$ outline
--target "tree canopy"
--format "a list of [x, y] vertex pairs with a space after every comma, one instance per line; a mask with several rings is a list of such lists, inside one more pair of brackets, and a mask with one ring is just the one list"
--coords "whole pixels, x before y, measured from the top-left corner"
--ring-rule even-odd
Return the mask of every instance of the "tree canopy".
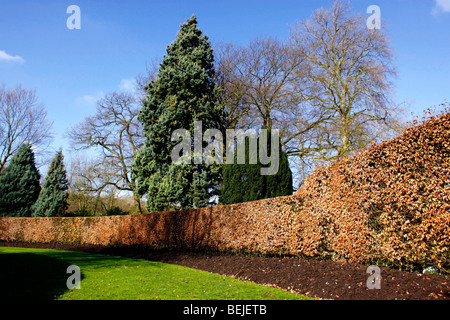
[[[256, 149], [252, 150], [250, 147], [249, 137], [245, 137], [245, 163], [238, 163], [236, 154], [234, 163], [225, 165], [223, 169], [223, 183], [221, 188], [220, 203], [224, 205], [258, 200], [268, 198], [291, 195], [293, 194], [293, 185], [292, 174], [286, 154], [283, 150], [280, 141], [278, 144], [278, 158], [273, 160], [278, 161], [278, 169], [276, 173], [272, 175], [265, 175], [261, 174], [261, 167], [265, 166], [259, 161], [252, 165], [250, 158], [258, 159], [257, 150], [261, 150], [259, 145], [261, 142], [258, 137]], [[267, 144], [268, 154], [272, 153], [273, 145]], [[252, 151], [256, 153], [252, 155]]]
[[41, 189], [40, 184], [40, 174], [36, 167], [34, 153], [31, 144], [27, 143], [23, 143], [12, 157], [9, 164], [0, 174], [0, 216], [25, 217], [32, 217], [32, 206], [36, 201], [39, 195]]
[[46, 177], [38, 198], [36, 202], [33, 206], [33, 216], [39, 217], [63, 216], [68, 206], [67, 200], [68, 196], [68, 182], [65, 167], [63, 161], [64, 157], [63, 156], [62, 151], [58, 151], [51, 163]]
[[48, 146], [52, 138], [51, 129], [51, 124], [47, 119], [47, 112], [43, 104], [40, 103], [35, 90], [23, 88], [20, 84], [13, 89], [9, 89], [4, 86], [0, 86], [0, 173], [5, 168], [12, 155], [15, 154], [23, 143], [30, 143], [41, 150], [45, 150]]
[[172, 133], [178, 129], [187, 129], [194, 137], [194, 122], [201, 122], [203, 131], [212, 128], [221, 128], [222, 110], [217, 101], [218, 88], [213, 80], [215, 74], [213, 65], [214, 59], [210, 42], [198, 27], [196, 18], [193, 16], [182, 25], [174, 42], [167, 48], [167, 52], [162, 61], [155, 79], [147, 87], [147, 94], [138, 118], [142, 122], [144, 134], [146, 139], [134, 162], [133, 173], [137, 180], [139, 195], [148, 197], [146, 204], [148, 211], [153, 212], [175, 208], [179, 209], [206, 206], [213, 203], [212, 197], [217, 194], [220, 177], [220, 168], [214, 165], [196, 162], [192, 164], [174, 164], [171, 158], [171, 152], [176, 143], [172, 138]]

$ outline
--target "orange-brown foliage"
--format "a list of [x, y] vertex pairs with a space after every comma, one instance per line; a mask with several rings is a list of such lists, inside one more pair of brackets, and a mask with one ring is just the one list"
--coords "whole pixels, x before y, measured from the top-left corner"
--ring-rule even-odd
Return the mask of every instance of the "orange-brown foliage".
[[396, 266], [431, 265], [448, 270], [450, 257], [449, 251], [450, 221], [450, 113], [435, 119], [426, 121], [420, 125], [407, 130], [400, 136], [392, 140], [373, 147], [346, 161], [340, 162], [315, 172], [308, 178], [304, 185], [296, 194], [305, 201], [300, 214], [304, 230], [308, 229], [315, 232], [305, 232], [315, 239], [309, 239], [305, 254], [329, 256], [335, 259], [358, 262], [373, 261]]
[[171, 247], [293, 254], [299, 254], [342, 261], [406, 267], [434, 265], [443, 270], [449, 270], [450, 200], [450, 113], [436, 119], [430, 120], [407, 130], [399, 137], [371, 148], [350, 159], [316, 170], [305, 182], [295, 195], [232, 205], [154, 214], [102, 217], [54, 218], [0, 218], [0, 241], [52, 242], [74, 244], [115, 245], [144, 245], [156, 247]]

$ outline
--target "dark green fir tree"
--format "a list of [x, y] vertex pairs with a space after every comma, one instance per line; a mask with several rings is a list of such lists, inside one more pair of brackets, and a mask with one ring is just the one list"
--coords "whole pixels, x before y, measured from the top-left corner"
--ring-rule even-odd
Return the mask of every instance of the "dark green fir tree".
[[29, 143], [23, 143], [12, 157], [9, 164], [0, 174], [0, 216], [25, 217], [32, 217], [32, 206], [36, 201], [39, 195], [41, 189], [39, 184], [40, 176], [35, 164], [35, 156]]
[[251, 164], [250, 158], [259, 159], [257, 158], [259, 143], [259, 138], [257, 141], [256, 150], [251, 154], [250, 149], [249, 137], [245, 137], [245, 158], [243, 164], [238, 163], [237, 151], [234, 155], [234, 163], [224, 165], [223, 172], [223, 184], [221, 188], [221, 194], [219, 200], [220, 204], [229, 204], [238, 203], [262, 199], [265, 197], [265, 179], [261, 177], [261, 166], [259, 163]]
[[[246, 147], [245, 160], [245, 164], [238, 164], [236, 154], [234, 163], [225, 165], [223, 169], [223, 183], [219, 202], [224, 205], [258, 200], [268, 198], [290, 195], [293, 193], [292, 179], [292, 175], [286, 153], [282, 151], [281, 142], [279, 139], [278, 166], [278, 171], [272, 175], [265, 175], [261, 174], [261, 168], [268, 166], [261, 164], [260, 160], [255, 164], [250, 164], [250, 150], [247, 136], [245, 140]], [[268, 142], [268, 155], [270, 155], [272, 145]], [[260, 150], [260, 140], [258, 137], [257, 142], [257, 150]], [[268, 136], [271, 134], [269, 129]]]
[[[281, 139], [280, 137], [278, 145], [279, 147], [278, 153], [279, 157], [278, 161], [279, 165], [278, 172], [273, 175], [269, 175], [265, 176], [265, 194], [264, 198], [271, 198], [283, 196], [292, 195], [293, 193], [293, 181], [292, 172], [290, 168], [288, 158], [286, 153], [282, 150]], [[269, 153], [271, 149], [271, 144], [268, 144]], [[268, 132], [270, 133], [270, 129]]]
[[51, 163], [41, 191], [37, 200], [33, 207], [33, 216], [38, 217], [42, 217], [63, 216], [68, 206], [67, 197], [68, 199], [68, 180], [67, 180], [65, 167], [63, 161], [64, 158], [61, 150], [55, 156]]
[[194, 137], [194, 121], [201, 121], [202, 131], [209, 129], [222, 127], [222, 120], [223, 109], [217, 102], [218, 88], [214, 82], [213, 52], [207, 36], [198, 28], [195, 15], [182, 25], [174, 42], [167, 47], [167, 52], [162, 61], [156, 77], [147, 87], [147, 95], [138, 118], [142, 122], [144, 134], [146, 138], [144, 145], [140, 150], [133, 164], [133, 173], [138, 183], [138, 191], [141, 196], [146, 195], [147, 200], [146, 205], [149, 212], [155, 212], [171, 209], [182, 209], [207, 206], [213, 203], [213, 196], [218, 194], [220, 184], [221, 168], [215, 164], [207, 164], [203, 161], [194, 161], [190, 153], [186, 155], [192, 158], [191, 163], [175, 164], [172, 160], [172, 151], [178, 142], [172, 140], [172, 133], [179, 128], [189, 131], [190, 137]]

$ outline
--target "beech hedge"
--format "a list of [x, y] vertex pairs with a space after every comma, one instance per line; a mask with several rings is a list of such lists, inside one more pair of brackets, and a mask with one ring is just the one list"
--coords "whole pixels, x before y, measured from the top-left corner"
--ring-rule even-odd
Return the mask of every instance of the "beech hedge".
[[157, 248], [174, 248], [301, 255], [357, 263], [374, 263], [378, 265], [415, 269], [433, 266], [448, 272], [450, 268], [449, 238], [450, 227], [450, 113], [408, 129], [395, 139], [374, 146], [351, 158], [314, 171], [295, 195], [237, 204], [154, 214], [96, 217], [10, 218], [0, 218], [0, 241], [14, 241], [115, 246], [139, 245]]

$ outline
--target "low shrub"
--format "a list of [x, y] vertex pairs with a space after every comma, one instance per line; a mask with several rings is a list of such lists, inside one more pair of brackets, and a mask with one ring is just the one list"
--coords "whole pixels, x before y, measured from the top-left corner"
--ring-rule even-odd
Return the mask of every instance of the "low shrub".
[[85, 209], [76, 209], [73, 213], [73, 217], [87, 217], [92, 216], [92, 213], [89, 211]]
[[106, 216], [126, 215], [129, 214], [129, 211], [126, 211], [121, 208], [117, 206], [114, 206], [109, 209], [106, 210], [105, 215]]

